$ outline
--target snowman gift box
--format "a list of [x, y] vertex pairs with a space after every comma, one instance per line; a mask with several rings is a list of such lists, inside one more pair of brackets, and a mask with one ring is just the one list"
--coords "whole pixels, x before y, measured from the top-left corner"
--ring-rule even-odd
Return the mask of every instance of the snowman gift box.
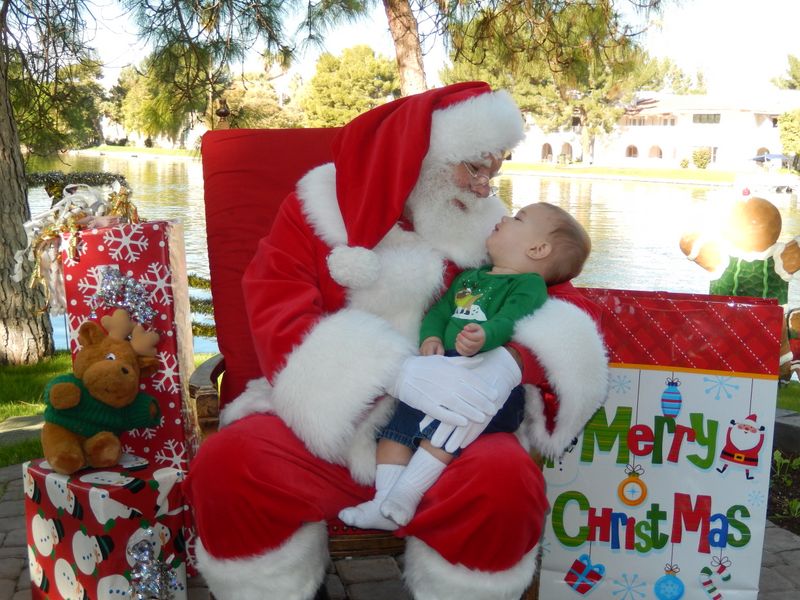
[[86, 598], [101, 600], [134, 596], [133, 592], [148, 584], [162, 590], [164, 596], [179, 600], [186, 599], [186, 538], [191, 535], [186, 528], [186, 506], [179, 486], [185, 472], [172, 467], [160, 467], [134, 455], [124, 455], [119, 466], [109, 469], [85, 469], [68, 476], [53, 472], [45, 460], [37, 459], [23, 464], [26, 527], [32, 598], [79, 600]]

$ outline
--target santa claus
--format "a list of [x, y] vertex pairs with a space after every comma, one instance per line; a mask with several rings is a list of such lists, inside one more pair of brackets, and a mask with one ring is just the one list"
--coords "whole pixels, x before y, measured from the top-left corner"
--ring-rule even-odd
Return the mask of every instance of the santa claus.
[[520, 379], [527, 384], [527, 415], [518, 435], [499, 433], [478, 437], [452, 462], [422, 500], [412, 521], [395, 533], [406, 537], [406, 583], [416, 599], [517, 599], [534, 576], [537, 548], [547, 506], [542, 476], [527, 452], [531, 445], [548, 456], [559, 456], [606, 397], [607, 359], [589, 302], [569, 283], [551, 287], [546, 305], [518, 324], [512, 344], [492, 351], [520, 365], [515, 382], [488, 373], [492, 360], [470, 369], [442, 356], [415, 357], [420, 318], [460, 269], [482, 265], [486, 259], [484, 240], [507, 210], [488, 187], [505, 154], [523, 138], [523, 119], [511, 96], [481, 83], [461, 83], [400, 99], [362, 114], [341, 130], [332, 146], [334, 161], [308, 172], [285, 202], [245, 275], [243, 285], [257, 353], [264, 375], [223, 411], [223, 428], [203, 444], [187, 478], [187, 488], [197, 521], [199, 567], [216, 599], [312, 599], [324, 578], [327, 561], [326, 520], [374, 496], [375, 432], [390, 418], [397, 397], [426, 413], [452, 414], [451, 425], [486, 422]]
[[727, 430], [725, 443], [719, 458], [726, 463], [716, 469], [722, 474], [730, 464], [745, 467], [745, 476], [749, 480], [754, 478], [750, 474], [750, 469], [758, 467], [760, 451], [763, 445], [765, 436], [765, 426], [757, 426], [757, 415], [752, 414], [743, 420], [738, 422], [732, 419]]

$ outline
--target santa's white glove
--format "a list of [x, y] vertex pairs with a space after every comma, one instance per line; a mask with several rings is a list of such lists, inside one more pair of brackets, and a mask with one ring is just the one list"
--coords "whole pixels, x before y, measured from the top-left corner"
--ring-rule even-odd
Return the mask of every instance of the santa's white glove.
[[465, 367], [463, 361], [439, 355], [414, 356], [405, 360], [394, 385], [388, 392], [406, 404], [421, 411], [434, 418], [453, 426], [465, 426], [472, 421], [482, 421], [496, 412], [497, 392], [471, 369]]
[[469, 424], [455, 426], [451, 423], [442, 423], [438, 426], [431, 439], [431, 444], [437, 447], [444, 447], [445, 451], [451, 453], [472, 443], [488, 425], [494, 415], [507, 400], [512, 389], [521, 383], [522, 372], [519, 366], [511, 354], [504, 347], [500, 347], [466, 360], [472, 361], [469, 366], [472, 373], [477, 376], [496, 391], [496, 395], [493, 410], [481, 419], [471, 419]]

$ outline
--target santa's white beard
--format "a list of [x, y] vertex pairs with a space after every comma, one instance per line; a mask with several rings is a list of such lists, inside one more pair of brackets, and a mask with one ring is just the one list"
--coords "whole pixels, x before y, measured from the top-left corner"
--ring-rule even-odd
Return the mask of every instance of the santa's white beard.
[[407, 202], [415, 231], [432, 246], [462, 268], [476, 267], [489, 261], [484, 242], [499, 221], [507, 212], [500, 199], [495, 196], [482, 198], [468, 191], [464, 191], [452, 183], [452, 165], [423, 165], [419, 179]]
[[730, 433], [730, 441], [735, 447], [737, 449], [742, 451], [751, 449], [756, 447], [760, 441], [761, 433], [753, 433], [741, 430], [734, 426]]

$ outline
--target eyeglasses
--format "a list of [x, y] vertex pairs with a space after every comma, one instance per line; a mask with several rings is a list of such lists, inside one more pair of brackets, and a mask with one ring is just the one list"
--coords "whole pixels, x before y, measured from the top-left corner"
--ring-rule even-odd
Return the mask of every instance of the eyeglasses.
[[480, 183], [489, 183], [490, 177], [482, 173], [478, 173], [477, 169], [466, 161], [462, 159], [461, 163], [473, 179]]
[[475, 168], [475, 167], [466, 161], [462, 161], [461, 163], [464, 167], [471, 178], [475, 180], [479, 185], [484, 185], [488, 183], [492, 178], [487, 175], [479, 173]]
[[[474, 180], [477, 185], [483, 185], [490, 184], [488, 183], [498, 175], [490, 176], [479, 173], [474, 166], [466, 161], [461, 162], [470, 177]], [[490, 190], [490, 196], [496, 196], [499, 190], [496, 186], [489, 186]]]

